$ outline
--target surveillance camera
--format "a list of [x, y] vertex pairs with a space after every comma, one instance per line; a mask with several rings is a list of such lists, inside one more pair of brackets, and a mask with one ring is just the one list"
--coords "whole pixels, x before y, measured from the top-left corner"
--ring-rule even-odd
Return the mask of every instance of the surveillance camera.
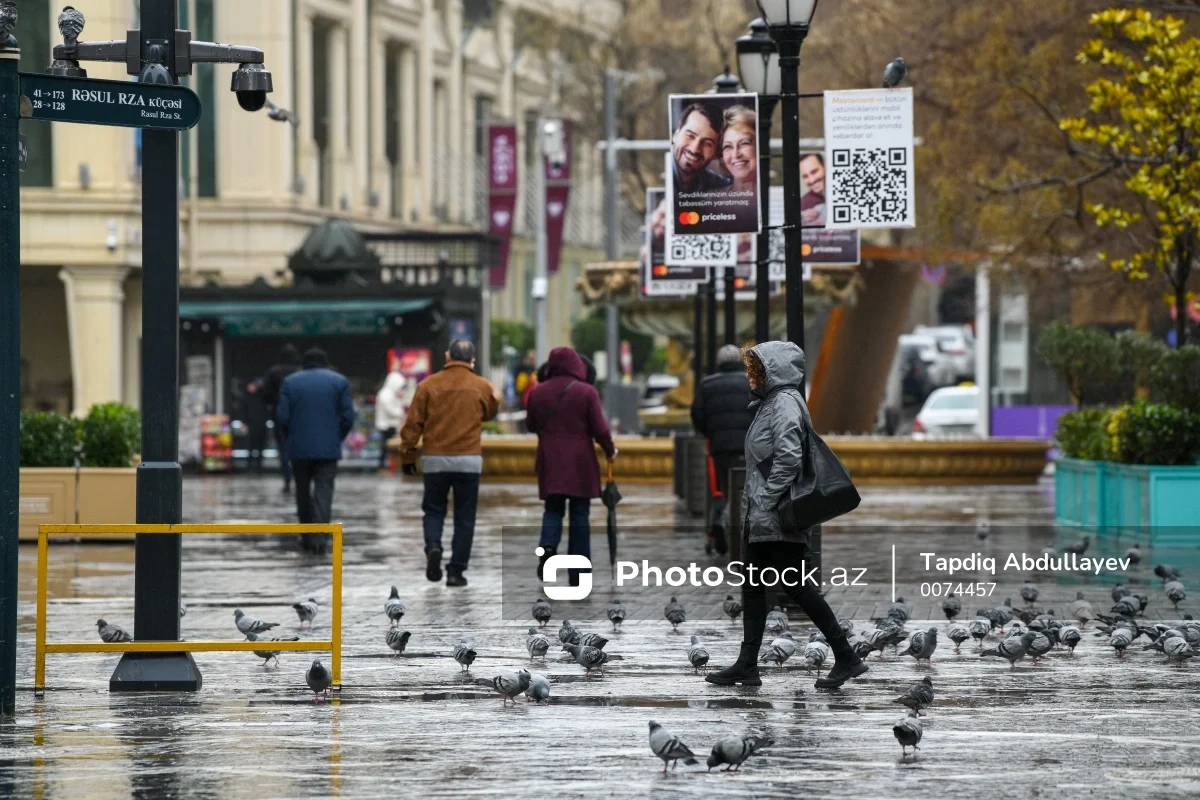
[[254, 112], [262, 109], [266, 103], [266, 95], [273, 91], [272, 78], [271, 73], [260, 64], [252, 63], [242, 63], [233, 74], [231, 82], [231, 91], [236, 92], [238, 104], [246, 111]]

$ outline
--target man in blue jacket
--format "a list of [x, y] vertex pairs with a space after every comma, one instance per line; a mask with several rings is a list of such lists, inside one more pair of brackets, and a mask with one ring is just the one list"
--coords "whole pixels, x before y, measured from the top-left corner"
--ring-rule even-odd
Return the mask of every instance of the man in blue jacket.
[[[290, 456], [296, 484], [297, 509], [300, 523], [329, 523], [338, 461], [342, 458], [342, 441], [352, 429], [356, 416], [348, 381], [343, 375], [328, 367], [326, 353], [315, 346], [304, 354], [301, 370], [285, 378], [280, 390], [276, 423], [290, 443]], [[325, 553], [328, 536], [302, 535], [301, 544], [304, 549], [319, 554]]]

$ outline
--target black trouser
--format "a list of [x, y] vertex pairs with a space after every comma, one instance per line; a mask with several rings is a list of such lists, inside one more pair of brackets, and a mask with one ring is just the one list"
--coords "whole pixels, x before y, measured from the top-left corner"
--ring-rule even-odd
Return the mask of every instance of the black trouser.
[[718, 526], [727, 531], [730, 526], [728, 517], [729, 509], [729, 473], [730, 469], [741, 464], [743, 456], [738, 453], [717, 453], [712, 455], [717, 487], [722, 496], [718, 498], [713, 496], [710, 508], [710, 513], [708, 533], [712, 535], [714, 527]]
[[396, 435], [397, 429], [394, 427], [389, 427], [381, 431], [380, 454], [378, 469], [383, 470], [388, 466], [388, 442]]
[[295, 459], [291, 463], [295, 477], [297, 510], [300, 523], [329, 523], [331, 519], [331, 511], [335, 478], [338, 464], [337, 460], [323, 460]]
[[424, 472], [423, 476], [424, 490], [422, 505], [425, 552], [435, 549], [441, 550], [444, 525], [448, 510], [449, 495], [452, 489], [454, 493], [454, 513], [451, 558], [447, 566], [447, 572], [462, 574], [467, 568], [472, 548], [475, 525], [480, 479], [480, 473], [448, 472]]
[[[803, 610], [825, 637], [836, 655], [840, 658], [851, 652], [833, 611], [816, 586], [801, 581], [806, 569], [811, 570], [812, 565], [803, 565], [807, 549], [804, 545], [787, 542], [748, 543], [746, 553], [746, 567], [743, 571], [747, 578], [742, 588], [743, 616], [744, 623], [743, 646], [756, 654], [762, 643], [767, 612], [767, 588], [782, 588], [789, 598]], [[774, 569], [775, 573], [768, 571], [765, 586], [760, 572], [767, 568]], [[749, 568], [751, 564], [755, 568], [752, 573]]]

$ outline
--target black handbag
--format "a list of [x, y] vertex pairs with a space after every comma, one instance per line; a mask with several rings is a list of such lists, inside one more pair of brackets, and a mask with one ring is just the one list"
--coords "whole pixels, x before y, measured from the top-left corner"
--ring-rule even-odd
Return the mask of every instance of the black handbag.
[[[776, 508], [782, 526], [797, 531], [803, 531], [848, 513], [859, 506], [861, 498], [846, 467], [812, 427], [805, 415], [802, 443], [802, 460], [800, 473], [790, 487], [788, 495], [782, 498]], [[769, 475], [773, 459], [769, 458], [757, 465], [765, 480]]]

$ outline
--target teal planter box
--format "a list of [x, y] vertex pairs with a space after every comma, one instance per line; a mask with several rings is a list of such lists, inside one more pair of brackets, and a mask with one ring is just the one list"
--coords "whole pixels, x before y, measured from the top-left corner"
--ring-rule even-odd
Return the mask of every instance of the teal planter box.
[[1055, 515], [1057, 524], [1091, 529], [1103, 533], [1148, 533], [1151, 546], [1173, 548], [1194, 548], [1200, 545], [1200, 466], [1157, 466], [1131, 465], [1062, 458], [1056, 463], [1055, 482]]
[[1104, 526], [1105, 492], [1104, 476], [1108, 463], [1060, 457], [1055, 464], [1055, 524], [1098, 530]]

